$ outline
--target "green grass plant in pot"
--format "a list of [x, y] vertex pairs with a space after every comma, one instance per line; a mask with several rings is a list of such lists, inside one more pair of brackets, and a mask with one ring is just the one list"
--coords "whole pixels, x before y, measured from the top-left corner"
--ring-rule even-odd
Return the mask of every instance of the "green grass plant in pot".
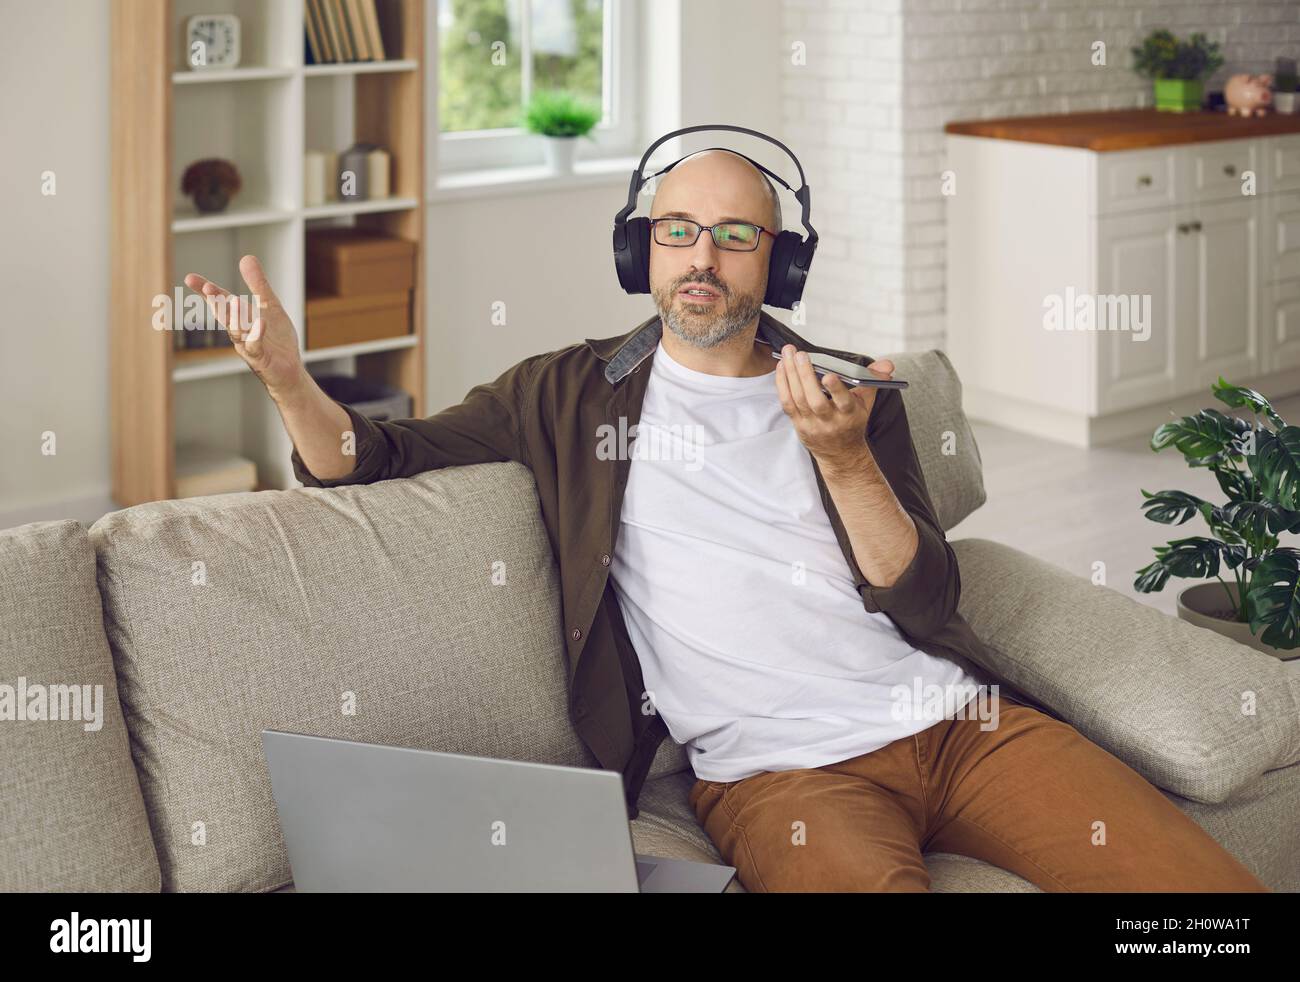
[[1168, 29], [1158, 29], [1151, 32], [1140, 47], [1133, 47], [1134, 69], [1139, 75], [1154, 79], [1155, 108], [1161, 111], [1190, 112], [1199, 110], [1203, 100], [1203, 81], [1214, 73], [1223, 63], [1218, 44], [1209, 41], [1204, 33], [1193, 33], [1188, 41], [1178, 40]]
[[577, 138], [584, 137], [595, 142], [590, 132], [602, 118], [602, 109], [565, 90], [538, 90], [525, 107], [523, 123], [527, 131], [544, 137], [548, 165], [552, 173], [563, 174], [572, 172]]
[[1249, 410], [1251, 419], [1229, 415], [1213, 407], [1160, 425], [1149, 442], [1153, 452], [1175, 447], [1191, 467], [1208, 467], [1228, 501], [1219, 505], [1180, 490], [1145, 491], [1141, 506], [1149, 520], [1178, 526], [1199, 515], [1211, 533], [1178, 539], [1155, 548], [1156, 560], [1138, 571], [1133, 588], [1142, 593], [1161, 590], [1170, 577], [1216, 580], [1182, 589], [1178, 598], [1178, 616], [1279, 658], [1291, 660], [1300, 641], [1300, 550], [1281, 544], [1281, 534], [1300, 532], [1300, 427], [1287, 425], [1264, 397], [1251, 389], [1229, 384], [1221, 376], [1211, 389], [1216, 398], [1230, 408]]

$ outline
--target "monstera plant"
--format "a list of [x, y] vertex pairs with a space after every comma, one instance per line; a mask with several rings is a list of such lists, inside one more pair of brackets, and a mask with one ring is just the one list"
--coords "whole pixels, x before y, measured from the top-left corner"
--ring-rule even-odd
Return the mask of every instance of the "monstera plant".
[[1300, 645], [1300, 550], [1279, 544], [1281, 534], [1300, 532], [1300, 427], [1288, 425], [1259, 392], [1227, 383], [1221, 376], [1211, 388], [1216, 398], [1230, 408], [1249, 410], [1251, 418], [1233, 416], [1212, 408], [1158, 426], [1149, 444], [1154, 452], [1174, 447], [1191, 467], [1209, 467], [1228, 501], [1219, 505], [1180, 490], [1142, 491], [1146, 518], [1165, 524], [1181, 525], [1199, 514], [1211, 533], [1177, 539], [1155, 548], [1156, 560], [1138, 571], [1134, 586], [1141, 593], [1161, 590], [1171, 576], [1220, 581], [1222, 593], [1214, 583], [1185, 589], [1179, 599], [1196, 589], [1216, 594], [1222, 614], [1209, 614], [1248, 628], [1248, 634], [1238, 638], [1261, 648], [1293, 649]]

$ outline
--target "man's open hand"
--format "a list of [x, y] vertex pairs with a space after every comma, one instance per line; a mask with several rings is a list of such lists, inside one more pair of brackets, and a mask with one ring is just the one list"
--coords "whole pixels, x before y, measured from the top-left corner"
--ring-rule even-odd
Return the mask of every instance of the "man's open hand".
[[185, 284], [202, 295], [220, 323], [226, 328], [236, 352], [262, 381], [274, 399], [285, 396], [301, 381], [305, 371], [299, 349], [297, 333], [279, 298], [272, 289], [257, 258], [248, 254], [239, 263], [240, 273], [256, 302], [256, 311], [246, 301], [231, 294], [226, 289], [195, 273], [188, 273], [184, 279]]

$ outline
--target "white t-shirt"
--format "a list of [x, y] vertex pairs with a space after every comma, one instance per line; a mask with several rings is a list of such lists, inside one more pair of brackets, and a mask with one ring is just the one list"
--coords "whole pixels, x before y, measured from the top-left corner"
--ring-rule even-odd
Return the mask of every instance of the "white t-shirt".
[[[959, 665], [915, 649], [884, 612], [866, 612], [821, 500], [810, 455], [780, 405], [773, 374], [735, 379], [695, 371], [673, 360], [661, 343], [653, 357], [642, 414], [630, 447], [631, 461], [611, 575], [651, 702], [703, 781], [734, 781], [766, 771], [816, 767], [872, 751], [927, 728], [962, 705], [978, 684]], [[951, 686], [947, 712], [901, 703], [892, 689], [899, 684], [910, 692]]]

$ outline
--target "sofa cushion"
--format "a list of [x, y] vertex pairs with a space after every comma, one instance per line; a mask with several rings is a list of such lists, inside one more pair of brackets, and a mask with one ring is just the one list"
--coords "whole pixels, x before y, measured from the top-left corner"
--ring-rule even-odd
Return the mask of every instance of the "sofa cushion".
[[[95, 558], [83, 527], [73, 520], [34, 523], [0, 532], [0, 750], [0, 892], [39, 891], [114, 892], [159, 890], [160, 873], [139, 784], [132, 762], [95, 580]], [[74, 702], [73, 687], [81, 687]]]
[[165, 890], [271, 890], [291, 880], [261, 744], [261, 729], [270, 728], [406, 747], [581, 766], [599, 766], [569, 725], [557, 575], [530, 471], [512, 461], [434, 471], [409, 479], [337, 488], [242, 493], [146, 504], [106, 516], [92, 527], [109, 638], [114, 650], [138, 770], [155, 831]]
[[949, 531], [985, 502], [986, 494], [983, 482], [981, 456], [971, 427], [962, 407], [961, 382], [947, 356], [939, 349], [883, 355], [895, 364], [895, 377], [909, 381], [909, 387], [901, 391], [912, 440], [931, 500], [942, 530]]
[[1268, 771], [1300, 762], [1300, 678], [1278, 659], [1140, 603], [1119, 592], [998, 542], [971, 538], [952, 542], [963, 575], [959, 610], [984, 644], [992, 663], [985, 665], [1052, 709], [1092, 741], [1118, 757], [1157, 786], [1194, 801], [1214, 804], [1229, 800]]

